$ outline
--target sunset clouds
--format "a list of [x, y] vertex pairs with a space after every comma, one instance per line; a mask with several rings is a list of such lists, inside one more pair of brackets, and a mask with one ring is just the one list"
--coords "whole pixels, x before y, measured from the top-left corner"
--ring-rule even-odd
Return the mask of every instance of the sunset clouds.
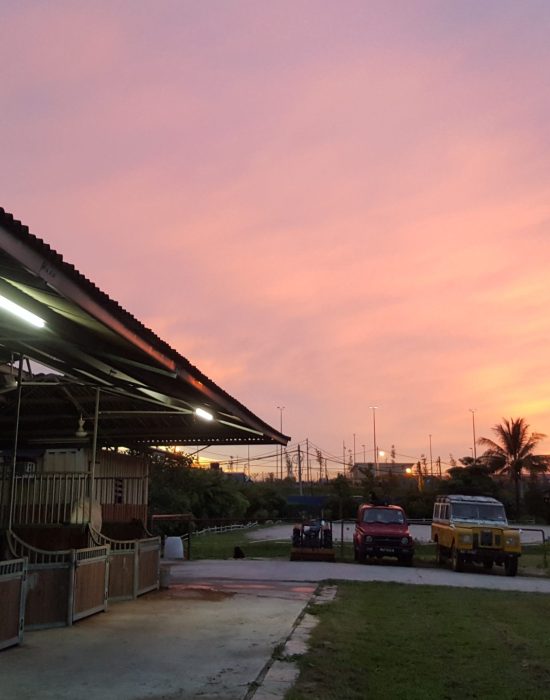
[[270, 423], [278, 425], [277, 405], [285, 405], [285, 430], [297, 440], [307, 438], [337, 454], [353, 434], [372, 451], [370, 404], [380, 405], [377, 432], [380, 445], [414, 457], [427, 452], [430, 433], [435, 456], [467, 456], [471, 443], [471, 408], [477, 408], [478, 434], [487, 436], [500, 417], [524, 416], [535, 430], [550, 433], [549, 285], [550, 253], [550, 43], [550, 8], [545, 1], [427, 2], [165, 2], [6, 2], [0, 8], [3, 31], [1, 113], [2, 205], [219, 384]]

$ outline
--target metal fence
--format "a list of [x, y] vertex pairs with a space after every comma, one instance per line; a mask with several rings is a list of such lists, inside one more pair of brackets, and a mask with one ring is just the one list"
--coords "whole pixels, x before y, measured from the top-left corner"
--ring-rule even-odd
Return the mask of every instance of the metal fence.
[[[40, 524], [45, 525], [68, 523], [77, 524], [85, 524], [89, 518], [90, 475], [85, 473], [57, 472], [15, 476], [12, 525]], [[146, 477], [98, 477], [94, 479], [93, 500], [101, 505], [111, 519], [119, 519], [146, 515], [147, 496], [148, 490]], [[10, 478], [0, 478], [0, 526], [7, 525], [9, 517], [9, 493], [11, 485]]]

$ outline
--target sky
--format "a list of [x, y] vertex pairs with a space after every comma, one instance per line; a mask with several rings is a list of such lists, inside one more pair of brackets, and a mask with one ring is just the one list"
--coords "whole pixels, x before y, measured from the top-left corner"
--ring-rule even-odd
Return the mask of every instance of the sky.
[[[545, 0], [470, 0], [316, 1], [56, 0], [0, 0], [0, 204], [213, 380], [267, 422], [300, 442], [306, 439], [336, 456], [355, 446], [358, 461], [373, 459], [373, 405], [379, 449], [394, 447], [399, 461], [431, 454], [447, 462], [473, 453], [473, 435], [489, 437], [502, 418], [524, 417], [534, 431], [550, 434], [550, 90], [550, 4]], [[550, 438], [538, 450], [550, 454]]]

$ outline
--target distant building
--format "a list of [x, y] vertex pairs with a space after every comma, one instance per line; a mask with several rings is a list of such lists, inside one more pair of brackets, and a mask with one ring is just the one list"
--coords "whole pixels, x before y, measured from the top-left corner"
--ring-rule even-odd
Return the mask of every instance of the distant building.
[[350, 470], [350, 478], [354, 483], [358, 483], [369, 475], [375, 476], [377, 478], [388, 478], [391, 476], [407, 476], [411, 473], [406, 469], [415, 469], [415, 463], [389, 462], [380, 462], [376, 465], [372, 462], [366, 462], [362, 463], [354, 463]]

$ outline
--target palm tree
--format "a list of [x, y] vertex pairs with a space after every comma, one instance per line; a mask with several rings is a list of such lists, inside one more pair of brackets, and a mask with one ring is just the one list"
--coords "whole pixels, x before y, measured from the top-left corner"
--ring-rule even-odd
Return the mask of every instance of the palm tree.
[[549, 465], [547, 457], [533, 454], [535, 448], [547, 435], [534, 432], [529, 434], [529, 427], [524, 418], [520, 418], [507, 420], [503, 418], [502, 423], [495, 425], [492, 429], [497, 437], [496, 441], [483, 437], [479, 438], [478, 444], [486, 448], [482, 459], [493, 474], [508, 474], [512, 479], [515, 487], [516, 517], [519, 513], [520, 499], [520, 483], [522, 475], [522, 470], [526, 469], [531, 473], [546, 471]]

